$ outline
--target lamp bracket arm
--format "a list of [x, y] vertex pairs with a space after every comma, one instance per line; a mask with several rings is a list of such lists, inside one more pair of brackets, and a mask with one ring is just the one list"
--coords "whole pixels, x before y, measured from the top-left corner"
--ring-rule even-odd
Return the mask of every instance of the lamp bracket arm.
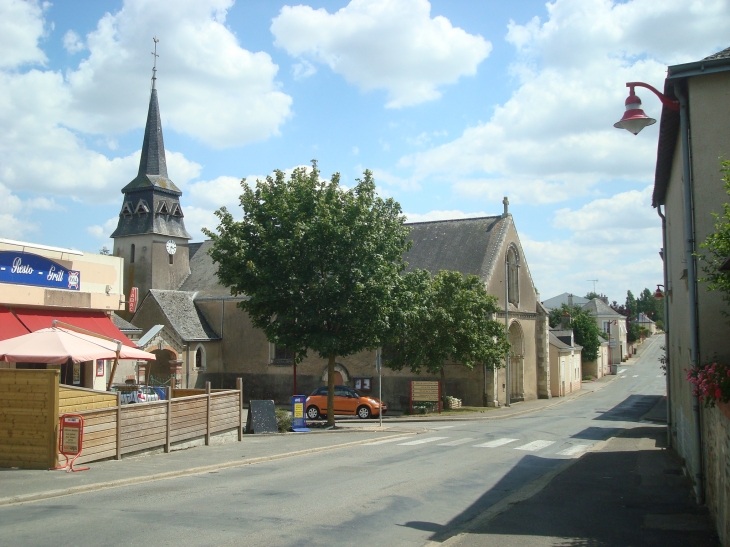
[[648, 84], [641, 82], [627, 82], [626, 86], [630, 88], [632, 95], [633, 93], [633, 87], [642, 87], [650, 90], [659, 98], [663, 105], [672, 110], [676, 111], [680, 111], [680, 106], [679, 101], [673, 100], [668, 97], [662, 93], [652, 86]]

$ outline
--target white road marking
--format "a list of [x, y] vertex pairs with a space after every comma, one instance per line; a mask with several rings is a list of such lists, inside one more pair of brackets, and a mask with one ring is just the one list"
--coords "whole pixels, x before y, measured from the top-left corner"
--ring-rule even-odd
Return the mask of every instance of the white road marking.
[[557, 453], [557, 455], [577, 457], [587, 450], [591, 446], [584, 444], [578, 444], [572, 446]]
[[400, 437], [382, 440], [374, 442], [368, 444], [369, 446], [376, 445], [384, 444], [403, 440], [403, 439], [402, 435]]
[[433, 442], [435, 441], [447, 439], [449, 437], [429, 437], [431, 438], [427, 438], [408, 442], [404, 443], [399, 443], [400, 446], [407, 446], [418, 445]]
[[519, 447], [515, 447], [516, 450], [531, 451], [535, 451], [540, 450], [554, 444], [555, 441], [538, 440]]
[[664, 374], [660, 374], [655, 377], [658, 377], [659, 378], [664, 376]]
[[453, 425], [441, 425], [443, 426], [430, 427], [429, 429], [437, 430], [451, 428], [455, 426]]
[[618, 370], [618, 374], [620, 374], [626, 371], [626, 368], [622, 368], [624, 369]]
[[639, 375], [632, 375], [632, 377], [637, 378], [635, 377], [639, 377]]
[[624, 378], [626, 378], [626, 375], [622, 375], [618, 376], [619, 379]]
[[480, 444], [473, 446], [477, 447], [481, 447], [492, 448], [502, 446], [518, 440], [519, 439], [507, 438], [500, 438]]
[[462, 438], [464, 439], [460, 439], [444, 443], [440, 443], [439, 446], [456, 446], [475, 440], [472, 438]]

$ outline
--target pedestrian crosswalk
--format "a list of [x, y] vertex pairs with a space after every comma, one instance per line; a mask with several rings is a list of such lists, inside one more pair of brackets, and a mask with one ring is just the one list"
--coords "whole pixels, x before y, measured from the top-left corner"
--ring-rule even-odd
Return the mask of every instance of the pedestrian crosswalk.
[[506, 448], [526, 452], [537, 452], [546, 451], [552, 447], [551, 452], [558, 456], [573, 458], [579, 457], [591, 448], [594, 443], [575, 442], [571, 439], [555, 440], [542, 439], [530, 440], [507, 437], [490, 439], [482, 442], [475, 438], [469, 437], [419, 436], [415, 439], [407, 440], [402, 436], [372, 442], [367, 445], [371, 446], [394, 443], [398, 446], [411, 447], [426, 445], [434, 445], [440, 447], [452, 447], [463, 446], [471, 448], [490, 449]]

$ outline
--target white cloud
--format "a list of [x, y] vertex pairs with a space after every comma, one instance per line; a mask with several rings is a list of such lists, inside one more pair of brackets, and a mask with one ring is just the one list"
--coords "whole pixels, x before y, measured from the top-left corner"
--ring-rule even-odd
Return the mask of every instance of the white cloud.
[[491, 44], [480, 36], [470, 35], [463, 30], [452, 26], [449, 20], [441, 16], [431, 17], [428, 0], [352, 0], [347, 6], [332, 14], [323, 9], [314, 9], [308, 6], [285, 6], [272, 22], [271, 30], [275, 37], [275, 45], [283, 48], [292, 56], [328, 65], [331, 69], [362, 90], [386, 89], [388, 96], [387, 107], [396, 108], [414, 105], [440, 97], [439, 86], [455, 83], [461, 76], [474, 75], [480, 62], [491, 52]]
[[540, 241], [522, 233], [521, 240], [533, 277], [543, 299], [568, 291], [585, 295], [592, 287], [588, 279], [599, 279], [597, 290], [616, 300], [622, 300], [627, 290], [642, 289], [661, 282], [662, 266], [658, 252], [661, 247], [661, 222], [655, 211], [650, 205], [653, 186], [647, 186], [643, 190], [623, 192], [608, 198], [597, 199], [576, 210], [564, 209], [556, 211], [553, 226], [571, 231], [567, 237], [548, 241]]
[[[648, 0], [636, 0], [620, 3], [609, 0], [558, 0], [547, 4], [549, 19], [542, 23], [537, 17], [522, 25], [510, 22], [506, 39], [518, 49], [518, 60], [511, 68], [519, 87], [505, 103], [496, 107], [491, 119], [465, 130], [461, 136], [450, 142], [400, 159], [399, 166], [412, 169], [415, 180], [448, 176], [460, 194], [490, 199], [504, 194], [526, 203], [548, 203], [590, 193], [593, 186], [600, 181], [617, 179], [646, 182], [652, 181], [656, 151], [657, 126], [647, 129], [637, 138], [611, 127], [622, 114], [627, 81], [645, 81], [661, 88], [668, 64], [698, 59], [725, 46], [727, 26], [730, 22], [730, 4], [722, 0], [681, 2], [677, 0], [659, 3]], [[647, 91], [644, 95], [644, 108], [650, 116], [659, 118], [661, 104]], [[688, 40], [684, 43], [667, 29], [675, 29]]]
[[110, 247], [113, 247], [113, 241], [109, 237], [118, 226], [119, 218], [118, 216], [111, 218], [104, 222], [103, 226], [98, 225], [94, 225], [87, 227], [87, 233], [100, 241], [108, 240], [110, 243]]
[[459, 210], [433, 210], [424, 214], [410, 213], [405, 213], [407, 219], [407, 223], [425, 222], [430, 221], [470, 218], [489, 216], [484, 211], [478, 212], [466, 213]]
[[85, 45], [77, 33], [69, 29], [66, 33], [63, 38], [63, 45], [67, 52], [71, 54], [77, 53], [85, 49]]
[[126, 0], [122, 9], [115, 14], [106, 14], [87, 38], [89, 54], [67, 78], [72, 95], [72, 110], [64, 122], [71, 127], [86, 132], [122, 132], [144, 124], [151, 72], [149, 51], [153, 34], [160, 38], [157, 85], [162, 103], [163, 121], [177, 131], [185, 133], [214, 147], [236, 146], [262, 140], [277, 134], [280, 126], [290, 115], [291, 97], [279, 91], [275, 78], [278, 68], [266, 52], [251, 52], [241, 48], [235, 36], [225, 25], [226, 14], [233, 0]]
[[[420, 185], [416, 180], [399, 177], [381, 169], [372, 169], [373, 177], [378, 185], [382, 185], [384, 184], [390, 187], [394, 187], [404, 191], [418, 191], [421, 187]], [[359, 165], [357, 169], [360, 173], [363, 170]]]
[[[44, 34], [44, 11], [34, 2], [0, 2], [0, 45], [8, 35], [1, 30], [11, 16], [13, 23], [12, 34], [23, 37], [3, 50], [0, 71], [0, 183], [12, 191], [26, 191], [66, 197], [85, 202], [100, 202], [118, 199], [118, 190], [128, 183], [137, 172], [140, 151], [121, 157], [111, 157], [91, 149], [85, 139], [111, 151], [117, 147], [114, 134], [144, 125], [149, 96], [150, 37], [154, 30], [163, 32], [168, 49], [161, 51], [165, 64], [158, 81], [165, 130], [176, 129], [196, 136], [212, 145], [228, 146], [262, 139], [274, 134], [289, 112], [290, 98], [277, 90], [273, 79], [277, 70], [267, 53], [251, 53], [241, 48], [232, 33], [223, 25], [229, 0], [173, 2], [142, 0], [128, 0], [117, 14], [105, 14], [95, 31], [85, 37], [89, 55], [75, 69], [65, 72], [34, 68], [23, 72], [16, 69], [22, 63], [45, 63], [45, 54], [37, 47]], [[200, 175], [201, 166], [175, 151], [166, 152], [170, 176], [181, 188]], [[74, 43], [72, 34], [66, 33], [67, 43]]]
[[[206, 208], [215, 210], [223, 206], [232, 209], [238, 206], [239, 197], [242, 192], [241, 179], [229, 176], [222, 176], [209, 181], [199, 181], [191, 184], [186, 194], [187, 198], [186, 201], [193, 203], [200, 208]], [[187, 221], [187, 208], [186, 210], [186, 223]]]
[[0, 53], [0, 68], [14, 68], [27, 63], [42, 64], [47, 61], [46, 55], [38, 46], [39, 39], [43, 36], [44, 28], [42, 17], [43, 9], [37, 0], [6, 0], [0, 3]]
[[42, 209], [49, 205], [49, 200], [36, 200], [24, 201], [10, 191], [7, 187], [0, 183], [0, 201], [3, 205], [0, 215], [0, 237], [9, 239], [22, 240], [29, 234], [37, 232], [39, 228], [37, 224], [27, 220], [27, 213], [31, 208]]
[[304, 58], [300, 62], [296, 63], [292, 66], [292, 73], [295, 80], [299, 80], [307, 78], [314, 75], [317, 71], [315, 66]]

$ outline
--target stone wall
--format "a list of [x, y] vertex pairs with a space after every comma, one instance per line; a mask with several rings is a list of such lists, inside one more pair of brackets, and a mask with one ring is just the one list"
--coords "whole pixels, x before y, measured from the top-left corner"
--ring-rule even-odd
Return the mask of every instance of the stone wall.
[[730, 404], [722, 404], [718, 407], [704, 409], [702, 414], [706, 480], [706, 498], [708, 506], [715, 522], [722, 545], [730, 546]]

